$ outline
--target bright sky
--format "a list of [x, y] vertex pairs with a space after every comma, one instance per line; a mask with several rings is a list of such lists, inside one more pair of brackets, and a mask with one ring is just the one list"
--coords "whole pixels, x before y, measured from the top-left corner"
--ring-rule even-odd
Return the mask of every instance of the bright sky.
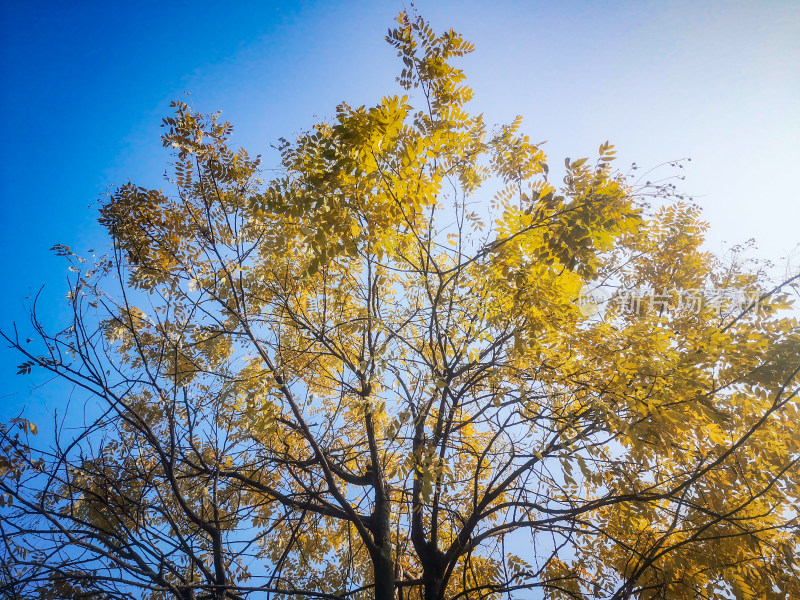
[[[5, 141], [0, 150], [0, 204], [5, 271], [0, 327], [25, 322], [25, 298], [45, 284], [44, 316], [57, 323], [65, 291], [66, 264], [48, 251], [54, 243], [68, 244], [79, 254], [107, 243], [96, 223], [96, 200], [109, 187], [131, 179], [139, 185], [160, 187], [168, 155], [160, 147], [160, 121], [172, 99], [186, 99], [185, 89], [198, 111], [219, 111], [238, 128], [235, 139], [253, 154], [264, 153], [267, 168], [278, 162], [269, 145], [332, 114], [337, 103], [369, 104], [399, 90], [394, 81], [401, 64], [382, 38], [405, 3], [397, 0], [341, 3], [215, 2], [91, 2], [74, 0], [70, 2], [3, 2], [0, 6], [0, 102]], [[477, 45], [477, 51], [461, 63], [477, 96], [472, 111], [484, 113], [488, 123], [506, 123], [519, 113], [525, 117], [525, 129], [535, 141], [542, 140], [553, 164], [593, 154], [606, 139], [617, 146], [622, 167], [633, 161], [646, 168], [681, 157], [691, 157], [682, 189], [698, 198], [712, 227], [708, 245], [713, 251], [755, 237], [763, 255], [777, 261], [800, 241], [800, 197], [796, 182], [800, 148], [800, 6], [795, 2], [541, 2], [418, 0], [415, 7], [438, 30], [454, 27]], [[52, 399], [28, 388], [32, 380], [14, 375], [18, 358], [0, 350], [0, 420], [16, 416], [25, 405], [34, 421]]]

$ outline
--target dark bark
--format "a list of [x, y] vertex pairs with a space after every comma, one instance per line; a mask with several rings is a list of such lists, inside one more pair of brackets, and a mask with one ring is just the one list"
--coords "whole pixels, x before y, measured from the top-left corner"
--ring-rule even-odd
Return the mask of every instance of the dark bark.
[[446, 564], [445, 555], [431, 544], [427, 544], [425, 550], [420, 557], [422, 562], [423, 576], [424, 596], [425, 600], [441, 600], [444, 596], [446, 585], [445, 577], [446, 571]]
[[373, 536], [375, 548], [372, 552], [373, 567], [375, 590], [375, 600], [394, 600], [396, 583], [395, 578], [391, 534], [391, 505], [386, 484], [381, 481], [375, 488], [375, 494], [376, 500], [373, 515]]
[[[365, 424], [369, 445], [371, 460], [371, 467], [369, 471], [373, 478], [374, 494], [374, 506], [372, 516], [371, 531], [374, 543], [371, 549], [375, 589], [375, 600], [394, 600], [395, 594], [395, 579], [391, 532], [391, 505], [390, 490], [382, 469], [375, 436], [375, 426], [371, 413], [366, 413], [365, 418]], [[362, 396], [366, 399], [370, 393], [370, 389], [367, 383], [363, 381]]]

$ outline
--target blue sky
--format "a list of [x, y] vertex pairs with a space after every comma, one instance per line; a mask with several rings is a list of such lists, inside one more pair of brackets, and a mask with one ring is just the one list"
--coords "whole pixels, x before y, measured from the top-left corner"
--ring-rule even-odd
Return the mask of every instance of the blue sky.
[[[235, 140], [253, 154], [264, 153], [266, 168], [278, 162], [269, 145], [332, 114], [337, 103], [370, 104], [395, 91], [399, 62], [382, 38], [405, 3], [397, 1], [334, 3], [73, 1], [69, 2], [4, 2], [0, 7], [0, 103], [5, 141], [0, 150], [0, 241], [5, 267], [0, 326], [25, 322], [25, 298], [46, 284], [42, 302], [45, 317], [55, 323], [63, 317], [66, 265], [48, 250], [55, 243], [67, 244], [80, 253], [107, 243], [96, 222], [96, 201], [107, 188], [131, 179], [140, 185], [160, 187], [167, 157], [160, 144], [160, 121], [172, 99], [188, 99], [199, 111], [219, 111], [236, 126]], [[476, 52], [461, 62], [477, 95], [472, 111], [484, 113], [488, 123], [508, 122], [518, 113], [525, 117], [525, 130], [536, 140], [548, 140], [545, 149], [555, 165], [567, 157], [591, 156], [605, 139], [618, 146], [621, 167], [634, 161], [647, 168], [680, 157], [691, 157], [682, 189], [698, 198], [712, 227], [707, 246], [713, 250], [754, 237], [763, 256], [778, 260], [800, 241], [800, 197], [795, 180], [800, 160], [800, 7], [794, 2], [466, 2], [419, 0], [415, 7], [436, 29], [455, 28], [476, 44]], [[26, 406], [34, 420], [54, 405], [52, 394], [30, 389], [31, 379], [14, 376], [17, 358], [2, 349], [0, 353], [0, 419], [9, 418]]]

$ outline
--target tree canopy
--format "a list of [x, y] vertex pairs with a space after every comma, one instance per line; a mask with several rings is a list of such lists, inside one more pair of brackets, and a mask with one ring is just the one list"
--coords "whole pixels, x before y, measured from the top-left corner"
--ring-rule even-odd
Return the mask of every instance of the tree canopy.
[[[4, 598], [219, 599], [292, 598], [439, 600], [521, 598], [800, 598], [798, 547], [800, 329], [782, 287], [768, 288], [742, 262], [726, 263], [702, 249], [704, 226], [696, 206], [673, 193], [671, 184], [637, 185], [613, 168], [614, 146], [603, 143], [595, 159], [565, 160], [563, 182], [553, 183], [544, 149], [523, 133], [521, 118], [494, 129], [466, 111], [473, 93], [455, 62], [473, 47], [453, 30], [437, 35], [424, 20], [401, 15], [387, 38], [402, 61], [398, 92], [368, 108], [339, 105], [332, 118], [280, 145], [281, 173], [264, 182], [257, 159], [228, 145], [231, 125], [176, 101], [162, 140], [173, 157], [166, 191], [124, 184], [106, 198], [99, 217], [114, 243], [110, 256], [92, 263], [57, 245], [76, 271], [68, 297], [74, 321], [64, 330], [49, 333], [33, 312], [31, 344], [7, 329], [3, 337], [26, 356], [18, 371], [46, 370], [92, 399], [96, 408], [83, 428], [58, 430], [53, 444], [35, 445], [36, 426], [21, 418], [1, 428], [0, 477]], [[713, 290], [750, 290], [745, 303], [713, 301]], [[588, 288], [607, 290], [598, 313], [582, 302]]]

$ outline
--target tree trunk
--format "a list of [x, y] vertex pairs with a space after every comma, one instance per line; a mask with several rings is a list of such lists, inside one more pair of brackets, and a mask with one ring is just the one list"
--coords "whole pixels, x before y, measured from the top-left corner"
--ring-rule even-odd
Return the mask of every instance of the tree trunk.
[[391, 543], [384, 543], [379, 554], [373, 556], [375, 592], [374, 596], [375, 600], [395, 600], [395, 580], [394, 567], [391, 547]]
[[374, 600], [395, 600], [395, 587], [396, 587], [391, 535], [391, 504], [385, 482], [381, 480], [376, 483], [376, 500], [373, 514], [374, 524], [372, 529], [374, 542], [377, 548], [372, 554], [375, 589]]
[[444, 577], [446, 569], [445, 565], [444, 554], [436, 549], [428, 546], [422, 559], [424, 595], [424, 600], [440, 600], [444, 597], [445, 585]]

